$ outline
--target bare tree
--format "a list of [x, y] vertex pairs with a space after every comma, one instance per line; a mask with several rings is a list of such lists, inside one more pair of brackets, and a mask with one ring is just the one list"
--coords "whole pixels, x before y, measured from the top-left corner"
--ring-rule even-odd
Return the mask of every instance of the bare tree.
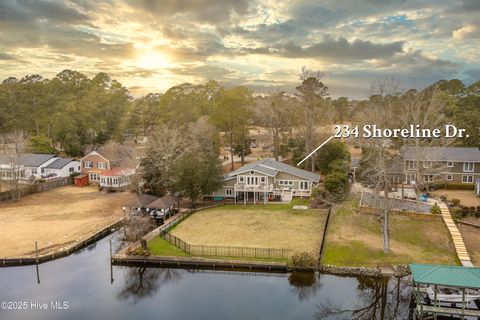
[[205, 155], [213, 155], [218, 156], [219, 152], [219, 147], [220, 143], [218, 133], [215, 127], [210, 122], [208, 116], [203, 116], [193, 123], [189, 124], [187, 132], [188, 138], [191, 150], [199, 153]]
[[287, 132], [292, 126], [294, 122], [294, 111], [293, 107], [295, 100], [291, 97], [287, 96], [285, 92], [281, 91], [277, 91], [265, 98], [258, 98], [256, 108], [255, 107], [256, 116], [260, 123], [265, 127], [271, 130], [273, 141], [273, 152], [275, 158], [278, 162], [279, 158], [280, 140], [282, 134]]
[[21, 196], [21, 179], [25, 177], [24, 167], [22, 161], [24, 151], [26, 148], [28, 143], [28, 139], [26, 135], [21, 131], [15, 131], [7, 135], [7, 140], [15, 146], [13, 152], [8, 155], [9, 165], [10, 169], [8, 171], [9, 178], [8, 182], [10, 186], [9, 187], [13, 200], [19, 200]]
[[134, 242], [140, 240], [142, 237], [155, 228], [156, 224], [151, 216], [140, 213], [134, 212], [129, 212], [124, 220], [125, 235], [125, 241]]
[[[323, 84], [320, 80], [322, 76], [321, 72], [302, 67], [302, 70], [299, 75], [302, 84], [296, 88], [298, 92], [298, 96], [302, 102], [300, 110], [304, 130], [303, 134], [305, 142], [305, 147], [308, 154], [315, 149], [317, 140], [316, 133], [316, 129], [323, 123], [325, 123], [325, 118], [326, 113], [321, 111], [325, 108], [325, 98], [328, 94], [328, 87]], [[315, 153], [309, 159], [311, 166], [311, 171], [315, 171]]]

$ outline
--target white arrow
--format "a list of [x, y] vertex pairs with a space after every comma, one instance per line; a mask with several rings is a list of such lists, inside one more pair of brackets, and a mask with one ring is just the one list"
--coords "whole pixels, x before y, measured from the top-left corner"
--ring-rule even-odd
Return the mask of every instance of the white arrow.
[[297, 166], [299, 166], [301, 164], [316, 152], [327, 143], [333, 138], [334, 138], [334, 136], [330, 136], [330, 137], [314, 150], [302, 160], [298, 163], [297, 162]]

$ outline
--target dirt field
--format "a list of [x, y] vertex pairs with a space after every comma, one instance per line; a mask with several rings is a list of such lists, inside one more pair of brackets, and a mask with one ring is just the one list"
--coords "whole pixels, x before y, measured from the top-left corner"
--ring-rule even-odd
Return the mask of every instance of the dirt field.
[[458, 199], [460, 200], [460, 204], [466, 206], [480, 206], [480, 198], [475, 196], [473, 190], [437, 190], [432, 192], [433, 195], [437, 197], [444, 196], [449, 200], [454, 199]]
[[79, 188], [71, 186], [67, 186], [46, 192], [29, 195], [16, 202], [9, 201], [0, 203], [0, 258], [7, 257], [20, 257], [33, 255], [35, 239], [38, 242], [40, 253], [46, 253], [87, 238], [118, 220], [124, 215], [121, 206], [134, 196], [130, 193], [122, 193], [100, 194], [96, 188], [90, 187]]
[[250, 247], [279, 248], [290, 249], [318, 254], [322, 238], [326, 216], [326, 212], [319, 210], [292, 210], [280, 205], [273, 204], [265, 206], [229, 206], [199, 211], [181, 223], [172, 230], [172, 234], [191, 244], [216, 245]]

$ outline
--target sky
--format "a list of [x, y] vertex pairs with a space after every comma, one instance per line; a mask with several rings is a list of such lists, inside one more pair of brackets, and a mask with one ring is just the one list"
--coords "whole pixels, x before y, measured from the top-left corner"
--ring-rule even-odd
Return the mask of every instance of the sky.
[[135, 97], [151, 92], [163, 92], [172, 86], [187, 82], [196, 84], [215, 79], [226, 86], [243, 85], [258, 93], [267, 93], [282, 90], [293, 92], [299, 84], [299, 72], [303, 66], [320, 71], [332, 97], [346, 96], [353, 99], [368, 98], [372, 83], [386, 77], [397, 79], [403, 88], [421, 88], [442, 79], [458, 78], [469, 84], [480, 79], [480, 0], [302, 0], [296, 1], [248, 0], [113, 0], [105, 1], [87, 0], [67, 1], [23, 0], [0, 0], [0, 80], [12, 76], [20, 78], [28, 74], [39, 74], [50, 79], [64, 69], [76, 70], [91, 76], [99, 72], [106, 72], [126, 86]]

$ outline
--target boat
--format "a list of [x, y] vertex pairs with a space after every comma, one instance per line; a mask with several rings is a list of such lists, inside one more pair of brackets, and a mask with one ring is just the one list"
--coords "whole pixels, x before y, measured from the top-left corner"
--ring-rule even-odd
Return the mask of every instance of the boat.
[[[439, 289], [437, 293], [436, 300], [440, 302], [458, 303], [462, 303], [463, 299], [462, 292], [449, 290], [448, 291], [444, 289]], [[475, 294], [467, 292], [465, 294], [464, 301], [468, 303], [469, 302], [477, 300], [480, 300], [480, 293]], [[435, 295], [434, 290], [429, 285], [426, 290], [430, 300], [435, 301]]]

